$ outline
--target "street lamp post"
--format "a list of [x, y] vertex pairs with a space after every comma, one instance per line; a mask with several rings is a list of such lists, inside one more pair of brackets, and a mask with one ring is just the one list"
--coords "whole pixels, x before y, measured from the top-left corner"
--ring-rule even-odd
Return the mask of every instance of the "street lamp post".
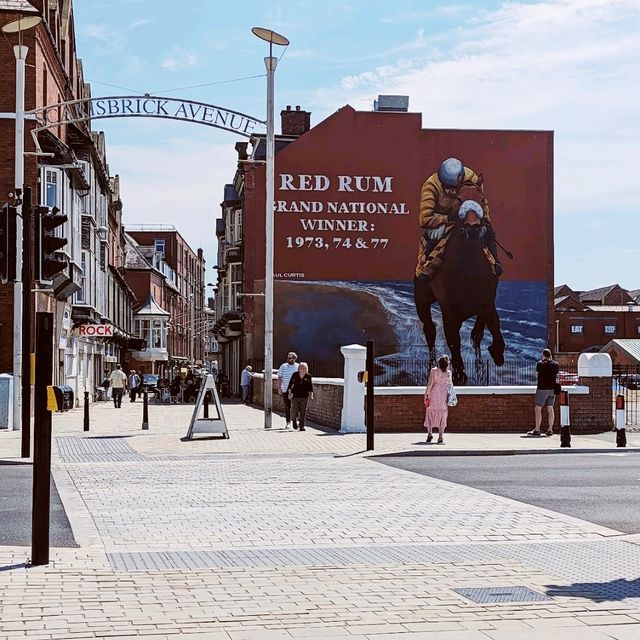
[[194, 293], [189, 293], [190, 307], [190, 321], [191, 327], [189, 356], [191, 365], [194, 365], [194, 355], [195, 333], [195, 297]]
[[[42, 22], [40, 16], [27, 16], [2, 26], [3, 33], [18, 33], [18, 44], [13, 47], [16, 63], [15, 98], [14, 194], [18, 214], [16, 218], [16, 275], [13, 292], [14, 301], [13, 326], [13, 430], [20, 430], [21, 420], [22, 359], [23, 357], [22, 348], [23, 275], [22, 262], [23, 226], [22, 209], [22, 195], [24, 184], [24, 139], [25, 117], [25, 69], [28, 47], [22, 44], [22, 33]], [[29, 457], [28, 445], [29, 437], [22, 436], [22, 457]]]
[[269, 43], [269, 56], [264, 59], [267, 72], [267, 120], [266, 143], [266, 179], [265, 226], [265, 305], [264, 338], [265, 348], [264, 367], [265, 371], [264, 388], [264, 429], [270, 429], [272, 425], [273, 379], [273, 265], [274, 223], [274, 151], [275, 145], [274, 122], [274, 78], [278, 59], [273, 56], [273, 45], [288, 46], [289, 40], [285, 37], [269, 29], [255, 27], [251, 29], [255, 35]]

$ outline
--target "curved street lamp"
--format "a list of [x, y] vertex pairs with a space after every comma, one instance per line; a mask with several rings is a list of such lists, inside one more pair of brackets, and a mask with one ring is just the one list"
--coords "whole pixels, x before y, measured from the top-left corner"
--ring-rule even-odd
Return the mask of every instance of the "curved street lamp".
[[264, 58], [267, 74], [267, 120], [266, 143], [266, 176], [265, 227], [265, 282], [264, 363], [265, 372], [264, 387], [264, 429], [272, 428], [273, 362], [273, 282], [274, 202], [274, 148], [275, 144], [274, 123], [274, 78], [278, 59], [273, 56], [273, 45], [288, 46], [290, 41], [285, 37], [269, 29], [258, 27], [252, 27], [252, 33], [261, 39], [269, 42], [269, 56]]

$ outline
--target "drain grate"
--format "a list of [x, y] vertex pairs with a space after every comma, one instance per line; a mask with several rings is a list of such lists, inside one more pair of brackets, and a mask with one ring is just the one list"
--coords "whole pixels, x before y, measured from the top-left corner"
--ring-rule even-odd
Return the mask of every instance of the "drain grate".
[[457, 588], [452, 590], [473, 602], [482, 604], [489, 603], [502, 603], [521, 602], [544, 601], [552, 600], [549, 596], [535, 591], [529, 588], [520, 586], [514, 586], [510, 587], [494, 587], [472, 588]]

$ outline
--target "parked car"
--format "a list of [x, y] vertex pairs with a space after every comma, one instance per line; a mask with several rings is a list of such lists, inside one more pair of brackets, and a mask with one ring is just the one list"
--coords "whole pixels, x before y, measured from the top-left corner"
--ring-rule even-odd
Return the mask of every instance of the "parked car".
[[560, 370], [558, 374], [558, 383], [562, 385], [578, 385], [578, 374], [572, 373], [566, 371]]
[[617, 376], [617, 380], [620, 385], [625, 387], [631, 390], [636, 390], [640, 389], [640, 373], [631, 373], [627, 374], [621, 374]]

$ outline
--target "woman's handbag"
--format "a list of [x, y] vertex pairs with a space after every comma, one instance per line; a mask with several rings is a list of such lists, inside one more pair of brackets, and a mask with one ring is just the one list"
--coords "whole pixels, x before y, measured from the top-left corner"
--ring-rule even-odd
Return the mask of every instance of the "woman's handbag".
[[456, 393], [454, 388], [452, 384], [448, 385], [447, 406], [451, 407], [455, 407], [458, 403], [458, 401]]

